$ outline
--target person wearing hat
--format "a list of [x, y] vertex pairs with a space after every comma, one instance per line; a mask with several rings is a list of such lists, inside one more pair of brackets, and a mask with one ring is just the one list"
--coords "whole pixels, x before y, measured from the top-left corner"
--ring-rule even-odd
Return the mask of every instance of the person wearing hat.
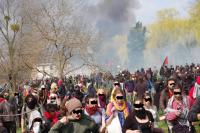
[[189, 95], [192, 100], [193, 104], [194, 103], [197, 97], [200, 96], [200, 76], [197, 76], [195, 84], [189, 91]]
[[89, 117], [85, 115], [84, 115], [81, 102], [76, 98], [73, 98], [71, 99], [65, 103], [64, 108], [62, 107], [64, 110], [64, 116], [50, 129], [49, 133], [98, 133], [99, 131], [98, 127], [93, 120]]

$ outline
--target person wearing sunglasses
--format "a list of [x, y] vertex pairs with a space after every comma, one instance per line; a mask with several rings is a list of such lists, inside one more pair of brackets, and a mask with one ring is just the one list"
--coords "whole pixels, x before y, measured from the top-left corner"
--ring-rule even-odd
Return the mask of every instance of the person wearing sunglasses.
[[135, 98], [137, 99], [134, 102], [134, 109], [133, 111], [126, 119], [123, 126], [123, 133], [152, 133], [153, 131], [152, 132], [153, 124], [154, 120], [152, 115], [151, 112], [148, 111], [144, 109], [144, 105], [142, 101], [143, 101], [143, 100], [139, 98]]
[[97, 94], [98, 106], [103, 109], [106, 109], [107, 102], [106, 98], [106, 94], [104, 89], [98, 89]]
[[192, 104], [192, 99], [191, 101], [190, 97], [184, 95], [182, 91], [182, 86], [178, 84], [174, 87], [173, 96], [169, 99], [167, 107], [165, 111], [166, 111], [166, 120], [172, 125], [170, 126], [169, 127], [169, 131], [173, 133], [183, 132], [190, 133], [191, 131], [191, 127], [189, 122], [187, 118], [188, 117], [188, 113], [190, 109]]
[[168, 101], [173, 95], [173, 88], [174, 88], [176, 84], [175, 79], [171, 78], [170, 77], [167, 81], [166, 88], [163, 90], [162, 91], [160, 97], [160, 107], [162, 110], [166, 110], [165, 109], [167, 106]]
[[[151, 94], [145, 94], [143, 101], [145, 110], [147, 110], [151, 112], [153, 116], [154, 120], [158, 119], [157, 118], [157, 109], [155, 105], [153, 105], [151, 96], [149, 95]], [[157, 127], [157, 125], [155, 121], [154, 123], [154, 127]]]
[[105, 115], [105, 110], [101, 108], [98, 107], [98, 104], [97, 97], [92, 95], [87, 95], [89, 96], [86, 96], [85, 100], [86, 106], [85, 104], [85, 109], [84, 111], [85, 115], [89, 116], [97, 123], [95, 124], [102, 125], [102, 122], [104, 122], [105, 117], [104, 113]]
[[87, 116], [83, 113], [83, 110], [81, 102], [76, 98], [73, 98], [71, 99], [65, 103], [63, 107], [60, 107], [63, 109], [62, 114], [64, 115], [51, 129], [49, 133], [97, 133], [99, 132], [99, 128], [98, 127], [95, 123], [95, 121], [91, 118]]
[[[125, 94], [123, 90], [121, 88], [117, 87], [115, 87], [112, 92], [111, 95], [111, 100], [107, 107], [106, 114], [107, 118], [106, 116], [106, 125], [113, 126], [111, 125], [116, 125], [112, 127], [116, 128], [113, 130], [111, 131], [115, 131], [115, 129], [116, 129], [123, 130], [121, 129], [123, 125], [126, 118], [127, 118], [131, 111], [131, 106], [126, 100]], [[113, 119], [117, 119], [117, 124], [115, 123], [113, 123]], [[115, 132], [120, 132], [118, 131], [117, 131]]]

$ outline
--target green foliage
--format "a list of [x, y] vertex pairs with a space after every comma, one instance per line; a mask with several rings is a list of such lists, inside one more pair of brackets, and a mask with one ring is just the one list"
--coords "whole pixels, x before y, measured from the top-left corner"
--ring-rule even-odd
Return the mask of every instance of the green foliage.
[[16, 23], [17, 24], [14, 24], [10, 25], [11, 30], [15, 32], [18, 32], [20, 28], [20, 25]]

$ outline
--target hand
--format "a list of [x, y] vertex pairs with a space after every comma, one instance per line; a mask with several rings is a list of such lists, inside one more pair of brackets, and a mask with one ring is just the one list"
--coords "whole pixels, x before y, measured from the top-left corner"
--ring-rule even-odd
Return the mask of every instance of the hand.
[[200, 113], [198, 113], [197, 116], [198, 120], [200, 120]]
[[64, 116], [64, 118], [63, 116], [61, 120], [60, 118], [60, 122], [64, 124], [67, 124], [69, 121], [67, 117], [68, 116]]
[[66, 117], [68, 118], [66, 119], [71, 120], [75, 120], [75, 118], [71, 115], [70, 115]]
[[161, 121], [166, 119], [166, 116], [162, 115], [164, 116], [159, 117], [160, 122]]

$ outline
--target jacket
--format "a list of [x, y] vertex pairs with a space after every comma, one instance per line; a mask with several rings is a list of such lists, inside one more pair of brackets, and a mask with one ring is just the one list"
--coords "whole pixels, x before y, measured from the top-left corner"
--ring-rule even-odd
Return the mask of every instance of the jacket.
[[200, 96], [198, 97], [197, 98], [194, 104], [189, 112], [188, 116], [188, 120], [191, 122], [193, 122], [198, 121], [197, 114], [200, 113]]
[[85, 115], [83, 115], [81, 119], [82, 120], [76, 121], [71, 121], [67, 124], [66, 125], [62, 123], [59, 121], [53, 126], [49, 132], [50, 133], [96, 133], [100, 132], [98, 130], [98, 125], [96, 124], [95, 123], [91, 118]]

